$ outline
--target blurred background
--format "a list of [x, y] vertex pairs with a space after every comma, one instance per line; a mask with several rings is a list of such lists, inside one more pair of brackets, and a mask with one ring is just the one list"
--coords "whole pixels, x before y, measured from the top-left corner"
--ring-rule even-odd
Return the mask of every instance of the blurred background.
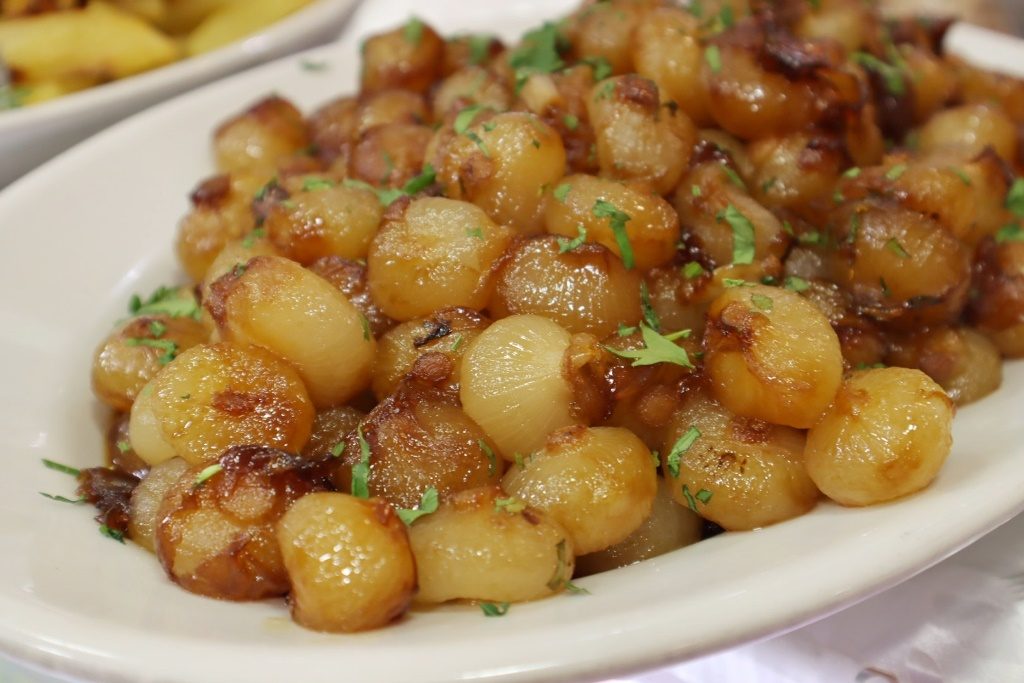
[[942, 16], [958, 16], [969, 22], [997, 30], [1024, 36], [1024, 0], [881, 0], [881, 5], [889, 14], [902, 15], [927, 14]]

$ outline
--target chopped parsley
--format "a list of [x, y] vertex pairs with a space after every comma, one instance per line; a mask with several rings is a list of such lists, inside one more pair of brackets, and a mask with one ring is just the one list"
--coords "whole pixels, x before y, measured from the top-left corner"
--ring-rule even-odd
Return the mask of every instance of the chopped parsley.
[[321, 72], [328, 69], [329, 65], [326, 61], [320, 60], [302, 59], [300, 62], [300, 66], [302, 70], [310, 72]]
[[564, 204], [568, 195], [573, 187], [568, 183], [564, 183], [554, 188], [552, 193], [556, 200]]
[[125, 545], [125, 540], [124, 532], [111, 528], [105, 524], [99, 526], [99, 532], [104, 536]]
[[167, 329], [166, 325], [162, 321], [154, 320], [149, 323], [148, 328], [150, 334], [152, 334], [154, 338], [160, 338], [166, 333]]
[[732, 183], [741, 189], [747, 190], [747, 187], [745, 182], [733, 168], [727, 165], [722, 166], [723, 171]]
[[961, 168], [955, 167], [949, 167], [949, 171], [951, 172], [959, 178], [963, 184], [969, 187], [973, 185], [971, 177]]
[[472, 35], [467, 38], [467, 42], [469, 49], [469, 59], [471, 64], [476, 65], [481, 65], [486, 61], [490, 53], [490, 47], [494, 40], [492, 36], [488, 35]]
[[661, 331], [661, 324], [659, 316], [651, 304], [649, 290], [646, 281], [641, 281], [640, 289], [642, 316], [645, 323], [653, 330], [659, 332]]
[[510, 66], [514, 69], [517, 93], [530, 76], [537, 73], [552, 73], [560, 70], [566, 66], [561, 57], [559, 48], [566, 43], [556, 24], [548, 22], [539, 27], [525, 34], [521, 45], [510, 53], [508, 60]]
[[362, 425], [357, 426], [357, 438], [360, 449], [360, 460], [352, 468], [351, 494], [355, 497], [364, 499], [369, 498], [368, 480], [370, 472], [370, 446], [363, 434]]
[[747, 287], [751, 287], [755, 286], [755, 283], [746, 280], [733, 278], [723, 278], [723, 284], [726, 288]]
[[607, 218], [617, 244], [624, 264], [627, 269], [632, 269], [635, 265], [635, 258], [625, 225], [631, 220], [631, 216], [619, 210], [611, 203], [603, 199], [598, 199], [592, 209], [593, 215], [599, 218]]
[[264, 228], [256, 228], [245, 237], [242, 242], [242, 246], [246, 249], [250, 249], [254, 246], [256, 241], [265, 237], [266, 233]]
[[682, 273], [687, 279], [695, 279], [704, 275], [706, 272], [703, 266], [698, 261], [690, 261], [683, 266]]
[[563, 122], [566, 128], [570, 131], [574, 131], [578, 128], [579, 124], [579, 119], [577, 116], [570, 114], [566, 114], [563, 118]]
[[862, 172], [861, 168], [855, 166], [845, 171], [842, 175], [843, 178], [852, 179], [858, 178]]
[[899, 179], [906, 172], [907, 168], [907, 164], [897, 164], [888, 170], [885, 176], [888, 180], [895, 181]]
[[480, 608], [486, 617], [500, 617], [506, 615], [510, 607], [510, 603], [508, 602], [494, 603], [488, 602], [480, 603]]
[[302, 186], [302, 190], [306, 192], [312, 192], [325, 189], [329, 189], [335, 186], [332, 181], [321, 178], [311, 177], [305, 179]]
[[672, 477], [679, 477], [681, 460], [683, 455], [690, 449], [696, 440], [702, 436], [700, 430], [695, 426], [690, 426], [675, 443], [672, 447], [666, 458], [667, 468]]
[[462, 135], [466, 134], [476, 117], [483, 111], [491, 108], [483, 105], [476, 104], [462, 109], [456, 117], [453, 124], [453, 128], [456, 134]]
[[719, 220], [725, 220], [730, 226], [733, 233], [733, 265], [747, 265], [753, 263], [755, 252], [755, 234], [754, 227], [750, 220], [731, 203], [719, 216]]
[[367, 190], [375, 193], [383, 206], [387, 207], [403, 196], [412, 196], [424, 190], [434, 183], [436, 179], [436, 172], [432, 164], [426, 164], [419, 175], [411, 179], [401, 188], [376, 188], [368, 183], [355, 179], [347, 179], [343, 181], [344, 186], [354, 188]]
[[1014, 242], [1020, 242], [1024, 241], [1024, 229], [1018, 224], [1009, 224], [1000, 228], [995, 235], [995, 239], [997, 243]]
[[454, 352], [458, 350], [461, 345], [463, 341], [463, 336], [460, 332], [454, 336], [454, 340], [450, 348], [450, 351]]
[[478, 226], [473, 228], [467, 228], [465, 231], [466, 236], [470, 238], [481, 239], [481, 241], [484, 237], [482, 227]]
[[587, 232], [583, 225], [581, 224], [577, 226], [577, 236], [571, 239], [564, 237], [558, 237], [557, 241], [559, 253], [564, 253], [572, 251], [584, 244], [587, 236]]
[[497, 463], [497, 458], [492, 448], [487, 444], [485, 440], [481, 438], [477, 442], [481, 450], [488, 459], [488, 476], [494, 476], [498, 472]]
[[526, 509], [527, 505], [520, 500], [513, 497], [507, 498], [497, 498], [495, 501], [495, 510], [499, 512], [505, 512], [511, 514], [517, 514]]
[[797, 276], [789, 276], [785, 278], [784, 285], [785, 288], [798, 293], [805, 291], [811, 286], [806, 280]]
[[662, 335], [646, 325], [641, 323], [640, 330], [645, 347], [641, 349], [627, 349], [623, 350], [605, 346], [606, 350], [615, 355], [632, 361], [632, 367], [648, 366], [663, 363], [669, 363], [692, 369], [693, 365], [686, 350], [674, 343], [676, 339], [687, 338], [691, 335], [691, 330], [684, 330], [667, 335]]
[[439, 502], [437, 489], [433, 487], [429, 487], [423, 493], [420, 501], [418, 505], [415, 509], [397, 509], [397, 515], [406, 525], [410, 525], [421, 517], [437, 511]]
[[211, 478], [223, 470], [223, 466], [218, 462], [203, 469], [197, 476], [193, 484], [193, 487], [198, 487], [202, 485]]
[[329, 451], [331, 456], [335, 458], [338, 458], [342, 456], [344, 452], [346, 447], [346, 442], [342, 441], [331, 447]]
[[571, 574], [566, 576], [567, 562], [566, 543], [565, 539], [561, 539], [556, 545], [557, 564], [554, 573], [547, 583], [547, 587], [552, 591], [556, 591], [562, 588], [571, 578]]
[[711, 45], [706, 48], [704, 54], [705, 61], [714, 73], [720, 72], [722, 68], [722, 64], [720, 50], [717, 45]]
[[756, 293], [751, 295], [751, 301], [755, 307], [762, 311], [762, 312], [769, 313], [774, 309], [774, 302], [771, 297], [761, 294]]
[[691, 195], [694, 197], [701, 197], [703, 193], [701, 188], [699, 185], [693, 184], [691, 187]]
[[144, 302], [139, 295], [132, 295], [129, 305], [129, 312], [135, 316], [164, 314], [173, 317], [190, 317], [196, 320], [200, 319], [201, 310], [195, 297], [179, 288], [172, 288], [161, 286], [151, 294]]
[[1019, 217], [1024, 217], [1024, 177], [1015, 179], [1007, 193], [1005, 202], [1006, 208], [1010, 210], [1013, 214]]
[[416, 17], [411, 17], [403, 27], [402, 32], [404, 40], [412, 45], [419, 46], [422, 40], [424, 29], [424, 25], [422, 21]]
[[712, 492], [706, 489], [701, 489], [695, 494], [695, 498], [701, 503], [706, 505], [711, 500], [713, 496]]
[[870, 53], [858, 52], [853, 55], [854, 61], [865, 68], [878, 73], [883, 80], [888, 91], [895, 96], [903, 96], [906, 92], [906, 86], [902, 72], [899, 68], [879, 59]]
[[884, 247], [901, 258], [909, 258], [909, 254], [896, 238], [889, 238]]
[[45, 498], [58, 502], [77, 505], [87, 502], [85, 498], [70, 499], [63, 496], [50, 494], [43, 492], [38, 492]]
[[624, 324], [620, 323], [618, 327], [617, 334], [620, 337], [625, 337], [630, 336], [638, 331], [640, 329], [636, 326], [627, 326]]
[[115, 445], [117, 449], [121, 453], [126, 453], [132, 450], [132, 446], [128, 440], [118, 440]]
[[171, 362], [178, 355], [178, 344], [172, 340], [164, 339], [128, 338], [123, 341], [126, 346], [133, 347], [141, 346], [154, 348], [163, 351], [157, 360], [161, 365], [165, 365]]
[[613, 72], [612, 64], [603, 56], [585, 57], [579, 61], [592, 67], [593, 71], [593, 76], [595, 81], [602, 81], [611, 76]]

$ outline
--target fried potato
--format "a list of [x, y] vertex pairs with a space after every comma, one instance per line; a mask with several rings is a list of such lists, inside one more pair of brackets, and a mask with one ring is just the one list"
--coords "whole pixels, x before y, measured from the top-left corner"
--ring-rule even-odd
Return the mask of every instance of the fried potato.
[[0, 55], [12, 70], [16, 70], [27, 83], [38, 81], [86, 81], [97, 83], [124, 77], [175, 61], [179, 54], [175, 42], [132, 14], [100, 2], [93, 2], [82, 10], [54, 13], [20, 18], [0, 23]]
[[281, 19], [308, 4], [311, 0], [237, 0], [226, 4], [212, 13], [193, 31], [185, 41], [185, 52], [190, 56], [205, 53], [233, 42]]

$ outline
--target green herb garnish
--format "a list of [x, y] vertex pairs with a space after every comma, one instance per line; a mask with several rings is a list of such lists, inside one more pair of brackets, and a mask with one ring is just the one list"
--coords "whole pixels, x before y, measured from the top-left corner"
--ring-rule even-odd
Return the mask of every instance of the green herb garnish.
[[690, 426], [676, 442], [672, 447], [666, 458], [666, 464], [669, 472], [674, 478], [679, 476], [681, 460], [682, 457], [702, 434], [696, 426]]
[[602, 218], [608, 218], [610, 226], [616, 241], [624, 264], [627, 269], [632, 269], [635, 264], [635, 258], [625, 225], [631, 220], [631, 216], [619, 210], [612, 203], [598, 198], [592, 210], [595, 217]]
[[362, 425], [357, 426], [357, 438], [360, 449], [360, 460], [352, 468], [352, 473], [351, 494], [355, 497], [364, 499], [369, 498], [368, 481], [370, 470], [370, 446], [363, 434]]
[[692, 369], [694, 367], [685, 349], [677, 345], [674, 341], [681, 338], [689, 338], [691, 330], [684, 330], [668, 335], [661, 334], [644, 324], [640, 324], [640, 330], [645, 346], [641, 349], [629, 349], [623, 350], [605, 346], [604, 348], [614, 355], [631, 360], [633, 367], [648, 366], [663, 363], [669, 363]]
[[410, 525], [421, 517], [437, 511], [439, 502], [437, 489], [433, 487], [429, 487], [423, 493], [420, 501], [418, 505], [415, 509], [397, 509], [397, 515], [406, 525]]

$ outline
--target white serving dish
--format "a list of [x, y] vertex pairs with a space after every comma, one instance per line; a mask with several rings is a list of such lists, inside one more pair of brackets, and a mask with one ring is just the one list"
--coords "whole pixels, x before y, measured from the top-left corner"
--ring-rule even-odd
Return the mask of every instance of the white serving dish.
[[[412, 11], [444, 30], [497, 31], [509, 37], [568, 7], [568, 0], [467, 7], [456, 0], [403, 0], [364, 5], [341, 43], [307, 53], [305, 58], [328, 63], [324, 71], [305, 71], [297, 55], [201, 89], [118, 125], [62, 156], [0, 193], [0, 290], [6, 293], [0, 313], [0, 447], [5, 468], [0, 493], [0, 653], [50, 670], [111, 683], [281, 683], [285, 682], [436, 683], [455, 680], [528, 681], [583, 681], [652, 667], [777, 633], [817, 619], [906, 579], [999, 525], [1024, 508], [1024, 363], [1008, 365], [1004, 389], [957, 416], [954, 453], [934, 485], [914, 498], [867, 509], [844, 509], [824, 503], [809, 515], [759, 532], [724, 535], [646, 563], [581, 580], [591, 596], [567, 596], [516, 606], [502, 619], [485, 619], [476, 607], [449, 607], [413, 614], [397, 626], [363, 634], [338, 637], [308, 632], [290, 623], [283, 602], [234, 604], [202, 599], [171, 585], [152, 556], [133, 545], [121, 546], [98, 534], [90, 510], [51, 503], [37, 492], [70, 493], [73, 481], [40, 465], [40, 457], [88, 467], [101, 461], [101, 416], [87, 384], [91, 352], [134, 292], [144, 292], [177, 276], [170, 246], [190, 188], [211, 170], [208, 135], [220, 120], [273, 90], [308, 108], [354, 86], [359, 40], [365, 31], [400, 22]], [[978, 55], [991, 48], [969, 31], [953, 34], [959, 51]]]
[[177, 62], [155, 70], [69, 95], [35, 106], [0, 112], [0, 188], [62, 151], [102, 129], [162, 100], [261, 62], [328, 42], [337, 36], [357, 0], [318, 0], [260, 32], [207, 54]]

